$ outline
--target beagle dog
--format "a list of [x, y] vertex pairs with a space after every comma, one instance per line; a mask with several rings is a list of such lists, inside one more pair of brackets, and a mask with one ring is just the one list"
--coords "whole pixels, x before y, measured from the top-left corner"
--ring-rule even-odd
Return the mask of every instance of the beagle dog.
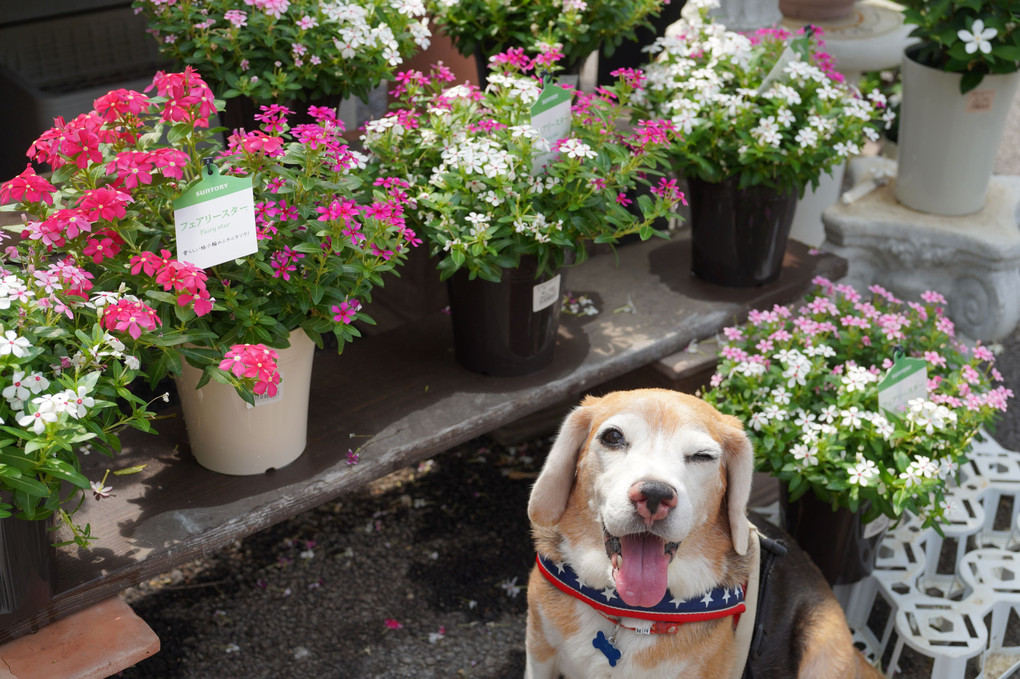
[[739, 420], [719, 412], [699, 398], [665, 389], [646, 389], [586, 398], [565, 420], [533, 488], [528, 509], [538, 556], [528, 586], [526, 679], [639, 679], [741, 679], [882, 677], [854, 647], [844, 613], [816, 567], [794, 545], [778, 564], [765, 594], [781, 599], [759, 602], [760, 538], [746, 514], [753, 469], [752, 448]]

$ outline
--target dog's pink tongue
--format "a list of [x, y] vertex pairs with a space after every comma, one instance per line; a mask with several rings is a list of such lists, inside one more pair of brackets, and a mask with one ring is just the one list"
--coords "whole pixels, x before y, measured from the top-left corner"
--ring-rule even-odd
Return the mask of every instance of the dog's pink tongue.
[[622, 550], [622, 565], [615, 573], [615, 577], [617, 592], [626, 604], [631, 606], [644, 607], [653, 607], [661, 601], [667, 591], [667, 572], [669, 560], [665, 553], [663, 540], [646, 533], [629, 535], [620, 538]]

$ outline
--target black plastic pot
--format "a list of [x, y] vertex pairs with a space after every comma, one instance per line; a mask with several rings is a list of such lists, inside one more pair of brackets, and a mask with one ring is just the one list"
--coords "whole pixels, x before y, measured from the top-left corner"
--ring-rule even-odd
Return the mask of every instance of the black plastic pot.
[[871, 531], [877, 533], [866, 538], [866, 525], [861, 523], [860, 513], [853, 513], [843, 506], [834, 512], [829, 504], [819, 499], [810, 491], [795, 501], [789, 501], [787, 489], [783, 487], [780, 491], [780, 517], [784, 528], [820, 569], [830, 586], [857, 583], [873, 572], [878, 552], [885, 530]]
[[688, 178], [688, 195], [691, 211], [692, 273], [707, 282], [730, 287], [754, 287], [775, 281], [779, 277], [796, 206], [796, 192], [780, 193], [774, 189], [759, 185], [738, 189], [739, 176], [718, 183], [706, 182], [699, 179]]
[[30, 617], [45, 608], [51, 602], [53, 576], [48, 521], [27, 521], [9, 517], [0, 519], [0, 629], [7, 628]]
[[[554, 293], [549, 292], [552, 278], [560, 274], [544, 275], [536, 279], [537, 259], [525, 256], [517, 269], [503, 271], [502, 279], [497, 283], [477, 278], [472, 281], [463, 269], [447, 280], [456, 359], [459, 364], [471, 371], [492, 376], [504, 377], [528, 375], [545, 368], [552, 362], [561, 309], [562, 277]], [[547, 282], [545, 300], [554, 299], [551, 303], [537, 310], [535, 287]]]

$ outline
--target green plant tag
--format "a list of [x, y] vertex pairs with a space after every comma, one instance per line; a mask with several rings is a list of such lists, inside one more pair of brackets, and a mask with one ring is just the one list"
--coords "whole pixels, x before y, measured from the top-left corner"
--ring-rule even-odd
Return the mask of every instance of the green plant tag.
[[916, 398], [927, 398], [928, 389], [927, 376], [927, 363], [924, 359], [900, 357], [896, 359], [893, 365], [878, 385], [879, 408], [898, 415], [906, 411], [909, 401]]
[[[531, 108], [531, 125], [535, 127], [550, 146], [560, 139], [567, 137], [570, 133], [571, 125], [571, 105], [573, 92], [554, 83], [546, 83], [540, 95]], [[543, 166], [549, 162], [556, 154], [552, 151], [534, 154], [532, 161], [532, 174], [538, 174]]]
[[202, 180], [173, 202], [178, 260], [190, 263], [202, 269], [258, 252], [252, 183], [249, 177], [221, 176], [216, 165], [209, 165], [203, 172]]

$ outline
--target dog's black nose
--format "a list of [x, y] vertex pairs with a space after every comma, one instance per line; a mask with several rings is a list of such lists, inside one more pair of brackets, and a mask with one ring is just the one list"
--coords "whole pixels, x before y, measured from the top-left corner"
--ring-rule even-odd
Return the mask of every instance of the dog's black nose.
[[678, 501], [675, 490], [666, 483], [659, 481], [645, 481], [636, 483], [631, 487], [629, 495], [632, 502], [634, 502], [639, 514], [647, 519], [656, 520], [664, 518], [672, 508], [676, 506]]

